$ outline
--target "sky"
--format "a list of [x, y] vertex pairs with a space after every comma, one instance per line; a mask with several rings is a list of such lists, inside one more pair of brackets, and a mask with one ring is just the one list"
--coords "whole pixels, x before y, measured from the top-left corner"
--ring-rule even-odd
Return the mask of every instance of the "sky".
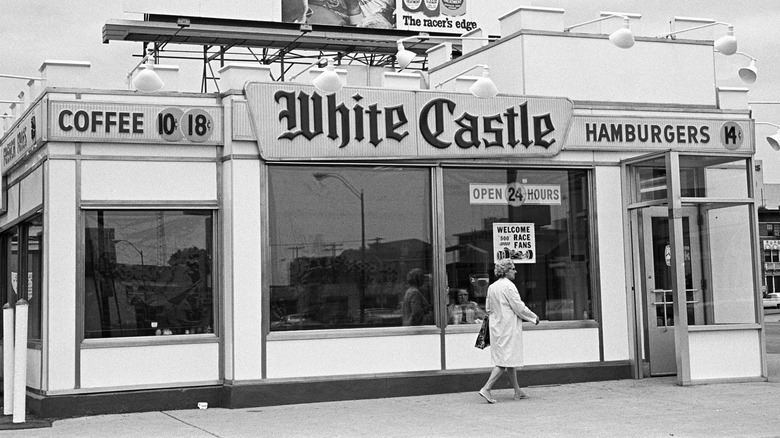
[[[778, 104], [751, 104], [755, 121], [780, 124], [780, 25], [780, 0], [469, 0], [505, 5], [507, 12], [519, 6], [537, 6], [563, 9], [565, 26], [598, 18], [601, 11], [641, 14], [640, 23], [631, 26], [637, 36], [658, 36], [670, 31], [670, 22], [674, 16], [705, 18], [733, 24], [740, 51], [757, 58], [758, 78], [752, 86], [742, 83], [735, 73], [739, 67], [747, 65], [749, 59], [739, 56], [716, 56], [717, 86], [749, 88], [748, 99], [752, 101], [772, 101]], [[141, 43], [116, 41], [106, 44], [102, 43], [102, 27], [108, 19], [143, 20], [140, 14], [124, 12], [123, 0], [0, 0], [0, 73], [38, 77], [40, 64], [45, 60], [68, 60], [89, 61], [95, 88], [126, 89], [125, 76], [140, 59], [131, 55], [141, 53]], [[765, 168], [774, 168], [776, 172], [765, 172], [765, 182], [780, 183], [780, 154], [769, 148], [763, 138], [776, 132], [776, 128], [769, 126], [757, 126], [757, 159], [764, 161]], [[199, 91], [201, 62], [180, 65], [181, 81], [187, 91]], [[24, 81], [0, 78], [0, 100], [15, 100], [26, 85]], [[256, 10], [258, 1], [272, 2], [277, 0], [247, 0]], [[0, 114], [7, 112], [8, 104], [0, 103]], [[230, 0], [231, 5], [241, 0]]]

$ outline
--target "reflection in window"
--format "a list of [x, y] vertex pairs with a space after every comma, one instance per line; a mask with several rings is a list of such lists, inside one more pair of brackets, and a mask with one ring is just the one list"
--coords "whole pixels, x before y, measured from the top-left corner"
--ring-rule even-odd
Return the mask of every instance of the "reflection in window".
[[[517, 274], [515, 282], [523, 300], [542, 320], [577, 320], [593, 318], [590, 285], [588, 172], [583, 170], [473, 169], [444, 169], [444, 217], [446, 237], [447, 282], [450, 289], [450, 307], [462, 301], [475, 303], [483, 310], [488, 286], [495, 280], [493, 269], [498, 250], [495, 241], [494, 224], [512, 224], [528, 228], [532, 232], [527, 236], [533, 243], [534, 251], [523, 247], [523, 243], [510, 235], [509, 239], [523, 250], [504, 249], [516, 261]], [[470, 318], [461, 315], [460, 322], [469, 322]], [[455, 324], [457, 315], [450, 315], [450, 322]], [[519, 194], [508, 203], [511, 193]]]
[[712, 204], [701, 208], [703, 216], [701, 235], [695, 237], [703, 242], [702, 259], [705, 263], [705, 292], [706, 324], [721, 324], [756, 323], [755, 300], [755, 283], [753, 273], [753, 248], [750, 231], [751, 217], [748, 205], [724, 206]]
[[431, 217], [430, 173], [428, 169], [395, 167], [325, 167], [273, 166], [269, 169], [269, 190], [271, 294], [271, 331], [433, 324]]
[[42, 266], [43, 256], [43, 235], [42, 216], [37, 216], [21, 225], [27, 231], [27, 263], [26, 296], [25, 298], [28, 302], [28, 339], [35, 340], [40, 340], [42, 324], [41, 318], [42, 300], [41, 294], [42, 292], [41, 282], [43, 270]]
[[85, 211], [85, 338], [97, 338], [212, 333], [214, 324], [213, 309], [212, 259], [213, 255], [213, 216], [211, 211], [192, 210], [178, 211], [107, 211]]

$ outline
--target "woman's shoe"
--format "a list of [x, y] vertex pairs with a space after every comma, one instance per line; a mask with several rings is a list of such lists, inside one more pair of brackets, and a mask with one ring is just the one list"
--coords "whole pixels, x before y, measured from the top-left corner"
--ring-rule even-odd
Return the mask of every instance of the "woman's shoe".
[[528, 397], [528, 395], [522, 391], [516, 391], [514, 396], [513, 398], [514, 400], [518, 400], [523, 399]]
[[497, 401], [493, 398], [492, 398], [489, 390], [482, 389], [479, 391], [479, 395], [483, 397], [489, 404], [495, 404]]

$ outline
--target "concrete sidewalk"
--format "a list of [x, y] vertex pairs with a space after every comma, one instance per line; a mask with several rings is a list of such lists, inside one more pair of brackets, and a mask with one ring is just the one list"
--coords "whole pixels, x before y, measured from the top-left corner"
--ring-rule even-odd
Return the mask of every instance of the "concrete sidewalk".
[[452, 394], [294, 405], [230, 410], [222, 409], [188, 410], [96, 416], [55, 421], [51, 428], [0, 432], [2, 437], [222, 437], [462, 437], [488, 436], [584, 437], [780, 437], [780, 354], [769, 354], [768, 358], [770, 382], [699, 385], [688, 387], [677, 386], [674, 377], [596, 382], [527, 388], [529, 399], [513, 401], [511, 389], [494, 390], [498, 403], [490, 406], [474, 391]]

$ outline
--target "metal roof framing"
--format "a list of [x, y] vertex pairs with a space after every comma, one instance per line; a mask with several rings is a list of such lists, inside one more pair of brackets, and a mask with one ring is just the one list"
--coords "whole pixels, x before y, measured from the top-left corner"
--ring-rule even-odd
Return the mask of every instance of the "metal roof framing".
[[[295, 23], [266, 22], [158, 15], [146, 15], [144, 20], [109, 19], [103, 27], [103, 42], [120, 41], [143, 42], [144, 54], [148, 45], [153, 43], [156, 59], [196, 59], [204, 61], [202, 91], [206, 93], [207, 79], [215, 79], [210, 62], [218, 60], [221, 67], [227, 62], [246, 62], [266, 64], [282, 63], [282, 76], [276, 80], [284, 80], [284, 74], [292, 64], [309, 63], [318, 57], [324, 56], [337, 58], [340, 62], [357, 63], [374, 66], [389, 66], [394, 65], [398, 39], [419, 34], [411, 31], [359, 28], [319, 25], [303, 25]], [[422, 55], [429, 49], [438, 44], [434, 39], [404, 43], [406, 48]], [[192, 50], [168, 48], [168, 43], [180, 46], [201, 46]], [[190, 23], [187, 27], [178, 26], [177, 20], [181, 18], [188, 18]], [[424, 61], [411, 68], [425, 68]]]

